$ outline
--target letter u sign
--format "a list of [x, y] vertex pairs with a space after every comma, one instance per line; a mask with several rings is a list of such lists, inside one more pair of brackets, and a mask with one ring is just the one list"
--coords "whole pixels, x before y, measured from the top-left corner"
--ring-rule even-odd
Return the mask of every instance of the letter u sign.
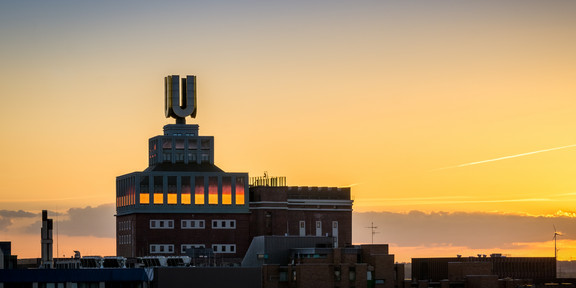
[[180, 97], [180, 80], [178, 75], [173, 75], [165, 77], [165, 114], [166, 118], [172, 117], [178, 120], [184, 120], [184, 118], [190, 115], [194, 119], [196, 116], [197, 107], [196, 98], [196, 76], [188, 76], [182, 79], [182, 97]]

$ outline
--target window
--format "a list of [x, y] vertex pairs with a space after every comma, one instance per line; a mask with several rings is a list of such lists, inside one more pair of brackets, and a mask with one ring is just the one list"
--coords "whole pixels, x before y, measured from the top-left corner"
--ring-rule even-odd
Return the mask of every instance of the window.
[[163, 193], [154, 193], [153, 197], [154, 203], [155, 204], [163, 204]]
[[341, 281], [341, 269], [338, 265], [337, 267], [334, 267], [334, 281]]
[[148, 193], [140, 193], [139, 202], [140, 204], [145, 205], [149, 204], [150, 202], [150, 197]]
[[178, 204], [177, 203], [177, 194], [175, 193], [167, 193], [167, 204], [172, 205]]
[[197, 141], [196, 139], [189, 139], [188, 142], [188, 149], [191, 150], [196, 150], [198, 148]]
[[204, 220], [181, 220], [181, 228], [184, 229], [204, 229]]
[[150, 253], [154, 253], [158, 254], [162, 253], [163, 254], [173, 254], [174, 252], [174, 245], [172, 244], [153, 244], [151, 245], [150, 246]]
[[227, 253], [235, 253], [235, 244], [215, 244], [211, 246], [214, 253], [222, 254]]
[[174, 227], [174, 220], [150, 220], [150, 229], [173, 229]]
[[349, 280], [352, 281], [356, 281], [356, 274], [355, 267], [350, 267], [349, 270]]
[[284, 268], [282, 269], [281, 267], [281, 270], [279, 272], [279, 282], [286, 282], [288, 281], [288, 277], [286, 269]]
[[235, 204], [238, 205], [244, 205], [245, 203], [245, 192], [244, 194], [245, 189], [244, 182], [244, 178], [238, 177], [240, 178], [236, 178], [235, 193]]
[[205, 245], [203, 244], [182, 244], [181, 247], [181, 253], [187, 253], [185, 252], [189, 249], [196, 248], [205, 248]]
[[214, 176], [209, 176], [211, 177], [208, 177], [209, 182], [208, 193], [208, 204], [213, 205], [217, 205], [218, 203], [218, 177]]
[[183, 138], [179, 138], [175, 140], [175, 149], [182, 150], [180, 149], [184, 149], [184, 140]]
[[205, 196], [204, 177], [202, 176], [198, 176], [196, 177], [195, 178], [195, 204], [198, 205], [204, 205], [205, 203]]
[[210, 150], [211, 146], [210, 140], [206, 139], [202, 139], [201, 142], [201, 149], [204, 150]]
[[236, 225], [235, 224], [236, 220], [212, 220], [212, 229], [235, 229]]
[[231, 177], [222, 177], [222, 204], [225, 205], [231, 205], [232, 203], [232, 188]]
[[181, 180], [181, 204], [186, 205], [190, 205], [191, 203], [191, 181], [190, 177], [182, 177]]

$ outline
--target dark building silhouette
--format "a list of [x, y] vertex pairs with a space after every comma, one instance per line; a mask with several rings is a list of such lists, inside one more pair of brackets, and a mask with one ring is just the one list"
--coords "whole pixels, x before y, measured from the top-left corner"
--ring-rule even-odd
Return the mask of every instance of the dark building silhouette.
[[[556, 278], [556, 259], [553, 257], [505, 257], [498, 254], [493, 254], [488, 257], [484, 255], [479, 255], [479, 257], [457, 257], [435, 258], [412, 258], [412, 282], [416, 283], [420, 281], [434, 282], [447, 281], [458, 282], [469, 281], [470, 275], [490, 275], [489, 279], [502, 279], [506, 278], [515, 279], [530, 279], [537, 282]], [[482, 280], [487, 282], [487, 278]]]

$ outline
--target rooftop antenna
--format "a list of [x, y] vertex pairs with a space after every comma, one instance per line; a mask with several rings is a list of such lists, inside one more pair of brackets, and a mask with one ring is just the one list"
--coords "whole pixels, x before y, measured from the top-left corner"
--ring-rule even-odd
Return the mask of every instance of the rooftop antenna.
[[370, 227], [366, 227], [366, 228], [371, 229], [372, 244], [374, 244], [374, 235], [378, 233], [374, 230], [378, 228], [377, 226], [374, 226], [373, 222], [371, 222], [371, 226]]
[[557, 231], [554, 224], [553, 223], [554, 233], [553, 239], [554, 241], [554, 247], [555, 257], [555, 261], [557, 261], [557, 251], [558, 253], [557, 244], [557, 236], [564, 236], [561, 233], [557, 232]]

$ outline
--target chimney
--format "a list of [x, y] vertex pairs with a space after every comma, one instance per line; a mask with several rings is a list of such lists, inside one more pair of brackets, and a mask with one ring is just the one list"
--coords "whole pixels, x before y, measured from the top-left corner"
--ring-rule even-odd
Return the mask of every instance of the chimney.
[[53, 255], [53, 237], [52, 239], [53, 232], [53, 220], [48, 218], [47, 214], [47, 210], [42, 210], [42, 217], [41, 240], [41, 268], [54, 268]]

